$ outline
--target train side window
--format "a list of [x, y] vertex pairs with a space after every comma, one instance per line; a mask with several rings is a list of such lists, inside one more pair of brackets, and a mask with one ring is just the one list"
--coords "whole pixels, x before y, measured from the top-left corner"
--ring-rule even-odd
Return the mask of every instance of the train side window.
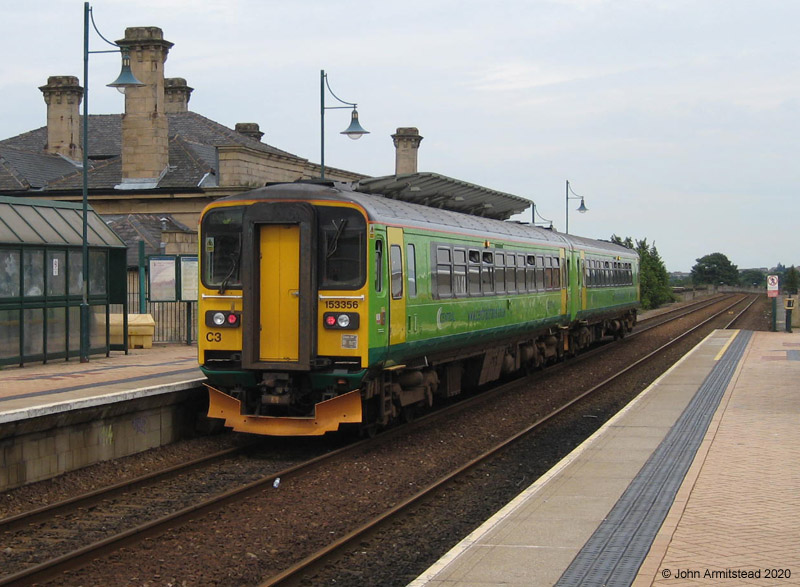
[[536, 284], [537, 290], [541, 290], [545, 289], [545, 272], [544, 257], [540, 255], [536, 259]]
[[406, 252], [408, 292], [409, 297], [416, 297], [417, 293], [417, 281], [416, 277], [417, 275], [416, 264], [415, 245], [408, 242]]
[[494, 293], [494, 275], [495, 269], [493, 265], [493, 256], [491, 252], [484, 252], [482, 255], [482, 259], [483, 263], [481, 267], [481, 286], [483, 294], [490, 294]]
[[402, 259], [402, 255], [401, 246], [392, 244], [390, 247], [391, 283], [391, 294], [393, 299], [402, 299], [403, 295], [403, 282]]
[[467, 255], [465, 249], [454, 249], [453, 253], [454, 257], [453, 272], [453, 293], [457, 296], [465, 296], [467, 293]]
[[480, 253], [476, 250], [470, 250], [468, 253], [469, 266], [468, 267], [468, 288], [470, 296], [481, 296], [480, 279]]
[[452, 260], [452, 253], [450, 249], [445, 247], [438, 247], [436, 254], [437, 267], [436, 271], [437, 277], [437, 290], [439, 297], [452, 297], [452, 275], [453, 271]]
[[524, 293], [526, 289], [526, 279], [525, 256], [523, 255], [517, 255], [516, 260], [517, 261], [516, 278], [517, 292]]
[[512, 293], [516, 292], [516, 256], [513, 254], [507, 254], [506, 259], [506, 274], [505, 285], [507, 293]]
[[544, 258], [544, 289], [549, 290], [553, 287], [552, 264], [552, 258], [548, 256]]
[[556, 257], [552, 258], [553, 268], [553, 289], [560, 289], [562, 281], [561, 278], [561, 273], [560, 258]]
[[383, 290], [383, 239], [376, 239], [375, 244], [375, 262], [374, 269], [375, 275], [374, 286], [376, 293], [381, 293]]
[[535, 269], [536, 261], [534, 255], [527, 255], [526, 274], [526, 281], [527, 289], [530, 293], [536, 291], [536, 284]]
[[505, 262], [506, 264], [505, 255], [506, 254], [497, 252], [494, 257], [495, 273], [495, 291], [498, 293], [502, 293], [506, 291], [505, 277], [506, 273]]

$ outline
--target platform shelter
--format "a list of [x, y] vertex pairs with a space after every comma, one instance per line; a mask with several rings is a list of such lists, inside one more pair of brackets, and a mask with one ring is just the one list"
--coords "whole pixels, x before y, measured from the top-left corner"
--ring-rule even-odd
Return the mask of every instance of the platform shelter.
[[[78, 357], [80, 353], [80, 311], [83, 283], [83, 225], [82, 204], [7, 197], [0, 197], [0, 366]], [[90, 309], [89, 354], [107, 353], [113, 349], [125, 350], [126, 344], [111, 346], [109, 334], [109, 304], [122, 304], [127, 308], [126, 245], [90, 206], [87, 218], [87, 238], [89, 257], [88, 282], [88, 301]]]

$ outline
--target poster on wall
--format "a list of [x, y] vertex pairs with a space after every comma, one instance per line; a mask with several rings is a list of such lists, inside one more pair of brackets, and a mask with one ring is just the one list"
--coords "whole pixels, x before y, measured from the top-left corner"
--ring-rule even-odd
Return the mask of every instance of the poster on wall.
[[198, 296], [198, 256], [179, 256], [180, 263], [179, 267], [180, 283], [180, 301], [188, 302], [197, 300]]
[[174, 256], [152, 256], [148, 258], [149, 278], [149, 300], [152, 302], [172, 302], [177, 301], [177, 258]]

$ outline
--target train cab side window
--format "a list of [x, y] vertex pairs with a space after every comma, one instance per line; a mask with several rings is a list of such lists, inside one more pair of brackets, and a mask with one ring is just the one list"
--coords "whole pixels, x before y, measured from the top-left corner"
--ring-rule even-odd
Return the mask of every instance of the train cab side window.
[[320, 289], [357, 289], [363, 286], [366, 278], [365, 272], [366, 242], [366, 223], [363, 215], [356, 210], [348, 208], [325, 206], [319, 206], [317, 210], [318, 220], [318, 276]]
[[375, 291], [380, 294], [383, 290], [383, 239], [376, 239], [375, 246], [374, 285]]
[[469, 265], [468, 268], [468, 287], [469, 295], [474, 296], [481, 296], [481, 285], [480, 274], [481, 266], [480, 253], [476, 250], [470, 250], [468, 254]]
[[453, 253], [454, 257], [453, 272], [453, 292], [456, 297], [464, 297], [467, 293], [467, 255], [465, 249], [454, 249]]
[[223, 292], [226, 288], [241, 289], [240, 264], [242, 252], [242, 223], [244, 208], [239, 206], [219, 208], [212, 210], [203, 217], [201, 229], [202, 249], [202, 281], [208, 288], [218, 288]]
[[416, 277], [417, 273], [416, 268], [415, 244], [407, 243], [406, 252], [408, 292], [409, 297], [416, 297], [417, 293], [417, 284]]
[[401, 246], [392, 244], [390, 248], [391, 282], [391, 294], [393, 299], [402, 299], [403, 295], [403, 282], [402, 259], [402, 255]]
[[449, 248], [443, 247], [438, 247], [436, 253], [436, 271], [437, 293], [440, 298], [448, 297], [452, 297], [452, 275], [453, 271], [452, 258], [452, 252]]

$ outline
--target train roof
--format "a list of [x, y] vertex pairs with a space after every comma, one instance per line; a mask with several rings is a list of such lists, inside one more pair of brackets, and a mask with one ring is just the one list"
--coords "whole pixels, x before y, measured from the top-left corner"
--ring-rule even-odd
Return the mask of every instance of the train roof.
[[279, 199], [293, 200], [300, 199], [312, 199], [353, 202], [363, 207], [371, 221], [449, 232], [457, 232], [481, 238], [495, 237], [560, 247], [574, 246], [578, 248], [627, 257], [638, 257], [637, 253], [614, 243], [570, 235], [528, 224], [478, 216], [391, 198], [375, 193], [365, 193], [353, 190], [351, 184], [328, 182], [297, 182], [270, 185], [223, 199], [227, 201], [240, 200]]

